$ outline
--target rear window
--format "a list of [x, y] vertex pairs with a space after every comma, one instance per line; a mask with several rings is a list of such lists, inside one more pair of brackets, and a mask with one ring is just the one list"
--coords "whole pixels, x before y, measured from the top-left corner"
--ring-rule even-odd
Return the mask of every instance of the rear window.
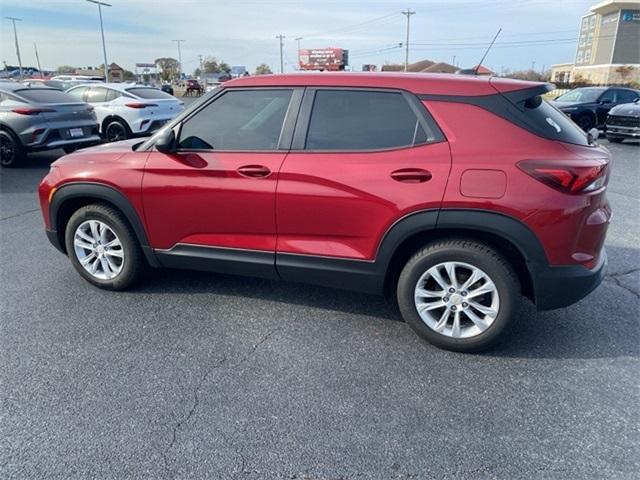
[[539, 96], [528, 99], [523, 104], [526, 122], [530, 124], [540, 135], [553, 140], [580, 145], [589, 146], [589, 141], [587, 136], [570, 118], [548, 102]]
[[54, 89], [38, 89], [35, 88], [31, 89], [23, 89], [15, 91], [16, 95], [24, 98], [32, 102], [48, 104], [49, 103], [76, 103], [79, 101], [70, 95], [61, 91]]
[[174, 97], [158, 89], [154, 88], [130, 88], [125, 91], [140, 98], [147, 99], [173, 99]]

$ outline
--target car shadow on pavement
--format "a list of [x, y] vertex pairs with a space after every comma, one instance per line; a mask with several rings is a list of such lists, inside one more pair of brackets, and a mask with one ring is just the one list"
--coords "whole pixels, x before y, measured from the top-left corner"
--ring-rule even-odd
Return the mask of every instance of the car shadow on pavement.
[[[511, 325], [500, 344], [481, 354], [488, 357], [589, 359], [594, 358], [640, 357], [640, 336], [637, 326], [640, 309], [640, 300], [637, 292], [623, 286], [617, 276], [628, 272], [612, 271], [613, 275], [606, 278], [596, 291], [575, 305], [554, 311], [538, 312], [530, 301], [525, 301], [517, 318]], [[309, 285], [189, 271], [157, 270], [137, 291], [149, 294], [181, 294], [208, 293], [218, 296], [232, 296], [252, 298], [264, 301], [287, 303], [316, 309], [361, 315], [393, 322], [403, 321], [395, 303], [382, 297]], [[638, 258], [638, 250], [615, 247], [608, 247], [609, 258]], [[640, 270], [640, 263], [635, 266]]]

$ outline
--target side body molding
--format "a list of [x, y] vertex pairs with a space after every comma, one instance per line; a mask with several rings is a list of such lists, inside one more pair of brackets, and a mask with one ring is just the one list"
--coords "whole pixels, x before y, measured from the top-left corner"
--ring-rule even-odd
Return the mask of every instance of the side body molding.
[[[88, 197], [106, 201], [112, 204], [123, 213], [132, 227], [140, 244], [146, 259], [151, 266], [156, 267], [160, 266], [150, 245], [142, 222], [136, 210], [124, 194], [112, 187], [103, 184], [95, 183], [72, 183], [64, 185], [57, 190], [53, 196], [50, 206], [50, 211], [51, 225], [57, 229], [58, 221], [58, 216], [61, 206], [67, 201], [74, 198]], [[63, 240], [59, 243], [64, 251], [64, 242]], [[57, 230], [54, 235], [58, 236]]]

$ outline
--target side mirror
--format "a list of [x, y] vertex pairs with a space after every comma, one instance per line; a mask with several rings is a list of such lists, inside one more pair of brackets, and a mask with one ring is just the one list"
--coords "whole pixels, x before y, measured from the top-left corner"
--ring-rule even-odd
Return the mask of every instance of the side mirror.
[[587, 132], [588, 142], [588, 143], [593, 145], [597, 144], [597, 141], [599, 137], [600, 133], [598, 129], [594, 127]]
[[167, 154], [172, 152], [174, 150], [175, 136], [173, 129], [167, 129], [159, 134], [154, 144], [155, 147], [159, 152]]

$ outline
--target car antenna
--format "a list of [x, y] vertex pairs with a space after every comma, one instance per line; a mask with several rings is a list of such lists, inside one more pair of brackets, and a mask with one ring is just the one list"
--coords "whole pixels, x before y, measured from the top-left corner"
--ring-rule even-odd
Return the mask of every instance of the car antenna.
[[495, 42], [497, 38], [501, 32], [502, 28], [499, 28], [493, 39], [482, 57], [480, 61], [476, 66], [474, 70], [474, 75], [478, 75], [478, 71]]

